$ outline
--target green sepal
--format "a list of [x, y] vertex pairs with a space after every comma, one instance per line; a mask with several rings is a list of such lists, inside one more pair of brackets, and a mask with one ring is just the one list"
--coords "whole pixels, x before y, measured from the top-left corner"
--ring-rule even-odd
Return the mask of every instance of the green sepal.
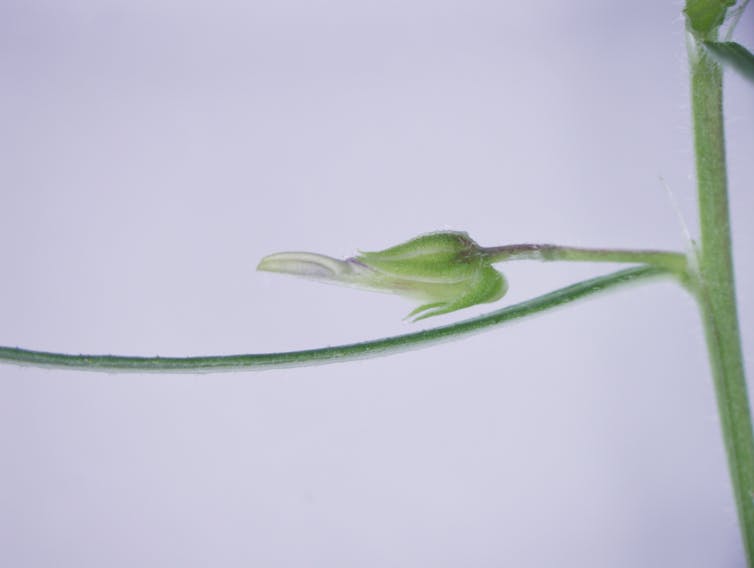
[[[485, 266], [475, 275], [474, 282], [469, 284], [462, 294], [445, 303], [437, 303], [421, 306], [410, 313], [409, 317], [416, 315], [414, 322], [430, 317], [444, 314], [483, 303], [493, 302], [503, 297], [507, 291], [508, 287], [507, 281], [502, 274], [490, 266]], [[422, 315], [417, 315], [423, 311]]]
[[423, 235], [396, 246], [377, 252], [362, 252], [356, 259], [373, 268], [390, 276], [409, 276], [420, 281], [442, 283], [456, 282], [467, 279], [475, 270], [474, 261], [480, 247], [465, 233], [448, 231]]

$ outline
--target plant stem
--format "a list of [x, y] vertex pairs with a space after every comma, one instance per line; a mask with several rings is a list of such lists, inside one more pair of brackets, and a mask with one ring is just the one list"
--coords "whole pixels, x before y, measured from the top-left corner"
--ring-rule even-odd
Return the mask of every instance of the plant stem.
[[691, 91], [701, 236], [696, 294], [704, 326], [715, 387], [721, 424], [746, 556], [750, 567], [754, 567], [754, 439], [737, 316], [728, 201], [722, 105], [722, 70], [693, 38], [689, 38], [689, 54], [691, 70]]
[[401, 352], [459, 338], [570, 303], [576, 300], [632, 283], [668, 275], [668, 271], [648, 266], [641, 266], [590, 279], [559, 289], [536, 298], [497, 310], [482, 316], [464, 320], [453, 324], [407, 334], [359, 343], [299, 351], [275, 353], [186, 357], [142, 357], [111, 355], [76, 355], [35, 351], [9, 347], [0, 347], [0, 362], [29, 366], [107, 372], [156, 372], [169, 373], [235, 371], [281, 368], [347, 361]]
[[570, 247], [548, 244], [515, 244], [496, 247], [483, 248], [482, 252], [487, 255], [492, 262], [501, 262], [513, 260], [572, 261], [630, 263], [645, 264], [658, 267], [673, 273], [682, 278], [687, 274], [687, 259], [685, 255], [675, 252], [651, 250], [609, 249], [599, 249]]

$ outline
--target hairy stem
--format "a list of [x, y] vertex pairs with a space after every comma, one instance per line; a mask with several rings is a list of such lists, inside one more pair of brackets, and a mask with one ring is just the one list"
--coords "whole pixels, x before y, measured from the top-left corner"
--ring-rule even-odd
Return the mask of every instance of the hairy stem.
[[516, 244], [496, 247], [483, 248], [482, 252], [488, 256], [492, 262], [502, 262], [512, 260], [573, 261], [627, 263], [645, 264], [658, 267], [684, 278], [687, 270], [687, 260], [685, 255], [677, 252], [650, 250], [578, 248], [548, 244]]
[[206, 372], [252, 370], [289, 367], [340, 362], [395, 353], [427, 346], [443, 341], [461, 338], [489, 328], [567, 304], [576, 300], [632, 283], [671, 274], [656, 267], [642, 266], [624, 270], [584, 281], [515, 305], [509, 306], [482, 316], [428, 330], [365, 342], [332, 347], [279, 353], [186, 357], [177, 358], [163, 357], [142, 357], [111, 355], [78, 355], [42, 352], [8, 347], [0, 347], [0, 362], [39, 367], [113, 372]]
[[723, 435], [748, 565], [754, 568], [754, 439], [737, 316], [728, 199], [722, 104], [722, 70], [698, 44], [696, 38], [689, 38], [689, 53], [691, 69], [691, 94], [701, 232], [701, 244], [699, 254], [698, 283], [695, 289], [704, 325]]

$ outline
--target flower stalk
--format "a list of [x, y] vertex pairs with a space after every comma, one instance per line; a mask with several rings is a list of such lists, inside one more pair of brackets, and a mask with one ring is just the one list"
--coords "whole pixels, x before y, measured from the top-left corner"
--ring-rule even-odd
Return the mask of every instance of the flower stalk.
[[515, 244], [502, 246], [483, 248], [484, 253], [495, 263], [516, 260], [565, 261], [592, 262], [627, 263], [644, 264], [661, 268], [676, 275], [683, 280], [687, 279], [688, 264], [686, 255], [678, 252], [652, 250], [630, 249], [582, 248], [547, 244]]

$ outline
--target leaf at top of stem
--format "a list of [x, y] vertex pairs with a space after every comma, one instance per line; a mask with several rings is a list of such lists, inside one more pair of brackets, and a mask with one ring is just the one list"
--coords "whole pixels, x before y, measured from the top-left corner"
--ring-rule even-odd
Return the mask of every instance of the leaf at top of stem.
[[749, 81], [754, 82], [754, 55], [743, 46], [735, 42], [704, 42], [704, 45], [711, 54], [720, 62], [733, 68]]

